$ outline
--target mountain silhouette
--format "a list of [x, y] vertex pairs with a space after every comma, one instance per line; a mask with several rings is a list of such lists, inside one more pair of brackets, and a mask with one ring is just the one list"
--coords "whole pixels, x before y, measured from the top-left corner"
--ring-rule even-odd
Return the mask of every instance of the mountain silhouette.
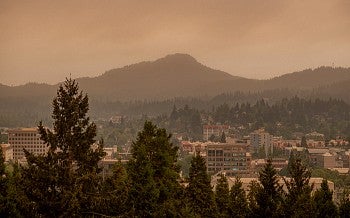
[[[350, 68], [332, 67], [321, 67], [314, 69], [309, 69], [284, 75], [267, 80], [257, 80], [234, 76], [228, 73], [205, 66], [190, 55], [177, 53], [169, 55], [154, 61], [142, 62], [107, 71], [101, 75], [96, 77], [90, 77], [77, 78], [80, 88], [89, 94], [90, 97], [101, 100], [116, 101], [142, 100], [146, 99], [151, 100], [159, 100], [177, 97], [191, 97], [212, 96], [224, 93], [236, 91], [248, 91], [253, 92], [267, 90], [280, 89], [307, 90], [316, 92], [322, 90], [322, 87], [327, 87], [338, 83], [345, 87], [350, 82]], [[13, 97], [47, 97], [52, 98], [55, 94], [58, 84], [52, 85], [33, 83], [29, 83], [25, 85], [11, 87], [0, 84], [0, 97], [4, 98]], [[343, 88], [336, 92], [337, 95], [347, 95], [341, 92], [348, 89]]]
[[94, 96], [124, 100], [131, 99], [160, 99], [183, 96], [199, 96], [215, 94], [226, 91], [230, 88], [230, 84], [234, 81], [243, 78], [234, 76], [222, 71], [212, 69], [203, 65], [190, 55], [184, 54], [173, 54], [159, 59], [152, 62], [143, 62], [116, 69], [109, 70], [99, 77], [91, 78], [85, 78], [77, 79], [82, 89], [88, 90]]

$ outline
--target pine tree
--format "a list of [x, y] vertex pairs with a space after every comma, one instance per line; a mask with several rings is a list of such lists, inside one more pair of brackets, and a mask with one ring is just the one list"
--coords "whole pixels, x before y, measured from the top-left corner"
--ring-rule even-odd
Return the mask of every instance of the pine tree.
[[0, 147], [0, 217], [5, 217], [6, 211], [5, 211], [6, 206], [7, 192], [7, 184], [8, 176], [5, 170], [5, 159], [3, 155], [3, 151], [1, 145]]
[[315, 191], [314, 196], [313, 196], [315, 204], [316, 210], [316, 216], [319, 217], [337, 217], [338, 213], [337, 208], [332, 199], [333, 199], [333, 193], [334, 192], [329, 189], [327, 180], [323, 180], [321, 184], [321, 188]]
[[256, 212], [258, 209], [257, 200], [256, 200], [258, 192], [260, 188], [260, 184], [255, 180], [252, 180], [249, 184], [248, 186], [249, 190], [247, 197], [249, 209], [250, 215], [249, 213], [249, 217], [254, 217], [254, 216], [253, 212]]
[[292, 152], [290, 159], [288, 169], [290, 176], [290, 180], [284, 179], [288, 192], [286, 195], [286, 198], [284, 208], [285, 214], [289, 217], [305, 217], [303, 216], [313, 217], [315, 216], [314, 209], [312, 202], [311, 193], [313, 185], [309, 186], [309, 181], [311, 176], [311, 172], [307, 168], [302, 162], [301, 158], [297, 157]]
[[277, 217], [281, 216], [281, 207], [283, 194], [282, 187], [278, 184], [278, 180], [277, 173], [274, 167], [273, 167], [271, 159], [268, 159], [266, 164], [261, 172], [259, 172], [259, 180], [261, 185], [257, 191], [256, 201], [257, 205], [257, 208], [254, 214], [260, 217]]
[[41, 138], [48, 147], [48, 152], [44, 155], [35, 155], [27, 151], [25, 153], [28, 165], [23, 168], [23, 187], [28, 188], [26, 193], [31, 202], [35, 203], [35, 208], [41, 216], [57, 217], [62, 216], [80, 216], [83, 214], [93, 213], [94, 198], [97, 191], [99, 180], [97, 173], [101, 172], [98, 165], [104, 154], [102, 144], [96, 143], [95, 139], [96, 135], [96, 125], [91, 123], [87, 114], [89, 108], [88, 97], [79, 91], [78, 83], [71, 79], [67, 79], [59, 88], [56, 96], [53, 101], [53, 109], [52, 118], [54, 119], [53, 126], [53, 130], [44, 127], [41, 121], [38, 127]]
[[220, 174], [220, 178], [218, 179], [217, 184], [215, 190], [215, 201], [217, 205], [218, 217], [230, 217], [229, 214], [229, 200], [230, 192], [228, 182], [226, 177], [224, 174]]
[[349, 190], [345, 190], [341, 199], [340, 198], [339, 211], [339, 216], [342, 218], [350, 218], [350, 192]]
[[181, 187], [178, 182], [179, 176], [179, 167], [177, 164], [177, 152], [178, 148], [173, 145], [170, 141], [171, 135], [167, 134], [166, 129], [158, 128], [150, 122], [146, 121], [144, 125], [143, 131], [139, 132], [137, 140], [133, 143], [132, 152], [132, 158], [128, 164], [128, 172], [131, 184], [130, 197], [130, 201], [136, 216], [175, 216], [178, 212], [178, 206], [181, 202], [180, 201]]
[[26, 187], [23, 187], [24, 180], [22, 176], [21, 169], [18, 163], [11, 164], [13, 169], [11, 173], [8, 174], [7, 187], [7, 195], [5, 213], [5, 217], [39, 217], [35, 209], [35, 203], [30, 201], [25, 193], [28, 191]]
[[247, 198], [245, 191], [242, 187], [242, 183], [238, 177], [236, 177], [235, 181], [230, 191], [230, 216], [233, 217], [247, 217], [249, 213], [249, 210]]
[[125, 166], [121, 162], [117, 162], [113, 167], [113, 174], [106, 178], [105, 182], [103, 183], [103, 187], [101, 192], [104, 197], [99, 199], [97, 203], [98, 213], [107, 215], [112, 216], [129, 216], [129, 209], [127, 203], [128, 198], [130, 189], [130, 184], [126, 170]]
[[222, 134], [220, 140], [221, 143], [226, 143], [226, 137], [225, 132], [222, 132]]
[[193, 158], [191, 162], [191, 165], [189, 173], [189, 182], [188, 186], [186, 190], [186, 194], [188, 201], [189, 206], [191, 210], [195, 216], [204, 217], [214, 217], [217, 213], [214, 196], [211, 185], [209, 175], [207, 174], [205, 160], [198, 152]]

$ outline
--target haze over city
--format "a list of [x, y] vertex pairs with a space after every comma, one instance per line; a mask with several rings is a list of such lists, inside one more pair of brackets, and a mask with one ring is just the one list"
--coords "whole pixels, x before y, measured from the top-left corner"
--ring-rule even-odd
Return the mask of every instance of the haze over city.
[[308, 68], [316, 68], [322, 65], [348, 67], [350, 58], [350, 2], [345, 0], [327, 1], [259, 1], [255, 0], [245, 1], [82, 1], [14, 1], [0, 0], [0, 7], [0, 71], [0, 83], [8, 85], [18, 85], [30, 82], [42, 82], [54, 84], [62, 81], [71, 74], [73, 78], [100, 75], [108, 70], [143, 61], [151, 61], [176, 52], [189, 54], [208, 66], [242, 77], [263, 79]]

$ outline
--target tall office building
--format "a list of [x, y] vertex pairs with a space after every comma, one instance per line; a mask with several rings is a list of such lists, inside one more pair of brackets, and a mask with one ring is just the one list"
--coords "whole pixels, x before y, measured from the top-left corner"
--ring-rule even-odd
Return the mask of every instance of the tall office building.
[[37, 128], [20, 128], [16, 129], [12, 129], [8, 130], [8, 142], [13, 148], [13, 159], [16, 160], [24, 160], [25, 157], [23, 149], [25, 149], [32, 153], [37, 154], [44, 154], [46, 153], [48, 148], [47, 147], [40, 138], [40, 135]]
[[264, 150], [266, 158], [267, 157], [273, 153], [273, 142], [272, 144], [273, 135], [271, 135], [263, 129], [260, 129], [255, 131], [250, 134], [250, 140], [252, 149], [254, 152], [258, 152], [261, 147]]
[[213, 173], [222, 172], [228, 176], [232, 176], [236, 175], [245, 176], [250, 173], [251, 155], [247, 151], [247, 145], [238, 144], [230, 143], [214, 143], [207, 145], [207, 153], [206, 157], [207, 169], [209, 173]]

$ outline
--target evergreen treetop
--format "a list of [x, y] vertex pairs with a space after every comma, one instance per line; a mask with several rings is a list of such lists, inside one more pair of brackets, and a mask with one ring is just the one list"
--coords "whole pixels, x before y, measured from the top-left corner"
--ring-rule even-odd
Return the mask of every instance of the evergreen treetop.
[[186, 192], [189, 204], [192, 211], [196, 216], [206, 217], [210, 217], [214, 216], [217, 212], [214, 195], [210, 181], [210, 178], [207, 172], [205, 160], [198, 152], [193, 158], [191, 162], [191, 166], [189, 172], [189, 178], [188, 182], [189, 182]]
[[257, 209], [254, 213], [264, 217], [277, 217], [281, 215], [280, 212], [283, 196], [283, 192], [282, 187], [278, 183], [278, 178], [276, 169], [273, 167], [271, 159], [268, 159], [266, 164], [263, 169], [259, 173], [259, 177], [260, 185], [256, 195]]
[[229, 214], [230, 199], [229, 198], [230, 192], [228, 182], [226, 177], [224, 174], [220, 174], [220, 176], [218, 180], [217, 179], [217, 184], [215, 188], [215, 201], [217, 205], [217, 210], [220, 218], [221, 217], [230, 217]]
[[136, 216], [143, 216], [147, 215], [154, 216], [168, 216], [166, 215], [177, 213], [176, 205], [179, 204], [178, 198], [181, 193], [181, 187], [179, 183], [179, 167], [177, 164], [177, 154], [178, 148], [170, 142], [171, 135], [167, 133], [165, 129], [159, 128], [151, 122], [146, 121], [143, 130], [139, 133], [135, 142], [133, 142], [132, 153], [132, 158], [128, 164], [128, 173], [130, 178], [131, 186], [130, 196], [133, 207], [134, 207]]
[[99, 178], [97, 174], [100, 170], [97, 163], [104, 157], [103, 144], [99, 143], [95, 143], [96, 131], [96, 125], [91, 123], [87, 114], [89, 107], [87, 95], [79, 91], [78, 83], [71, 79], [67, 79], [59, 88], [56, 96], [53, 101], [53, 130], [44, 127], [41, 121], [38, 127], [41, 139], [49, 147], [46, 155], [35, 155], [25, 150], [25, 154], [28, 165], [23, 167], [23, 188], [28, 190], [26, 193], [27, 197], [33, 202], [37, 212], [41, 216], [48, 216], [52, 217], [65, 216], [81, 216], [82, 213], [89, 214], [93, 209], [94, 201], [94, 197], [98, 190]]

